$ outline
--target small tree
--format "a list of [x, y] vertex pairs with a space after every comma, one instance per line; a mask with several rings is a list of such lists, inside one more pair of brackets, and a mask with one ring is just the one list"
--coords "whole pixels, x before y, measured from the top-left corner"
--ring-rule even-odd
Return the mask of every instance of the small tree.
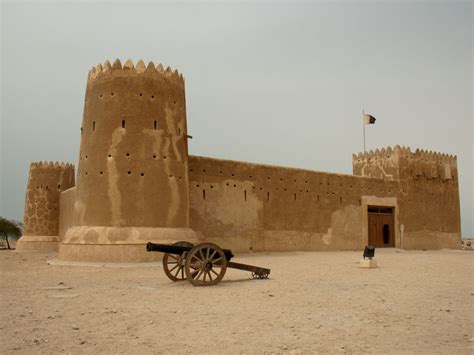
[[21, 236], [21, 231], [19, 227], [13, 222], [5, 218], [1, 217], [0, 218], [0, 232], [4, 237], [7, 244], [8, 249], [11, 249], [8, 238], [9, 235], [13, 235], [17, 237]]

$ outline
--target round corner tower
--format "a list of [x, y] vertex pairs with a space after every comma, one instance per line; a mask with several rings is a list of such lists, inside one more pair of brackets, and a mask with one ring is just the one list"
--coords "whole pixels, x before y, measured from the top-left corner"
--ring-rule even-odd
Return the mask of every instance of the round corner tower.
[[61, 192], [74, 186], [74, 166], [68, 163], [48, 162], [32, 162], [30, 167], [25, 201], [24, 220], [24, 228], [23, 235], [18, 241], [16, 247], [16, 251], [33, 250], [58, 250], [59, 240], [58, 234], [59, 228], [59, 202]]
[[108, 61], [91, 69], [88, 76], [83, 119], [81, 130], [81, 141], [74, 210], [74, 226], [67, 231], [60, 249], [60, 258], [65, 260], [140, 261], [155, 259], [156, 255], [146, 254], [145, 245], [148, 241], [161, 242], [171, 242], [181, 240], [196, 241], [196, 235], [189, 227], [188, 160], [186, 114], [184, 80], [178, 72], [150, 62], [147, 66], [140, 60], [135, 67], [129, 59], [123, 66], [117, 59], [112, 66]]

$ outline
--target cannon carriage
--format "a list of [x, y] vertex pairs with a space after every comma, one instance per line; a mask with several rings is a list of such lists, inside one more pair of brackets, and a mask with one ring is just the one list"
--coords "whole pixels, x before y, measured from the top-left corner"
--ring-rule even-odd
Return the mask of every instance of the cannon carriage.
[[270, 273], [270, 269], [244, 264], [237, 263], [230, 261], [234, 256], [231, 250], [227, 249], [222, 249], [217, 245], [210, 243], [204, 243], [196, 245], [185, 241], [180, 241], [171, 245], [165, 244], [161, 244], [147, 243], [146, 248], [147, 252], [160, 252], [164, 253], [163, 260], [163, 268], [168, 278], [175, 282], [180, 281], [187, 280], [195, 286], [206, 286], [215, 285], [221, 281], [226, 272], [227, 268], [231, 268], [248, 271], [252, 273], [252, 277], [258, 279], [267, 279]]

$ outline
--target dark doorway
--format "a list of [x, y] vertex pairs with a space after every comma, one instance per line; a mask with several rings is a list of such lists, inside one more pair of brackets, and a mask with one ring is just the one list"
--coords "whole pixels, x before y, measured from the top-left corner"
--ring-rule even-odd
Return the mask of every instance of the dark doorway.
[[393, 222], [393, 208], [391, 207], [369, 206], [368, 209], [369, 238], [368, 243], [378, 248], [383, 247], [393, 247], [395, 246]]

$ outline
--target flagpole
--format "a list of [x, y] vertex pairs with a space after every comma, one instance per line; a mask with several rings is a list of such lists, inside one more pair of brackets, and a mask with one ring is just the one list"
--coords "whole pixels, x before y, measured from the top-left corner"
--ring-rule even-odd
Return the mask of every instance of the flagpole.
[[366, 144], [365, 129], [365, 125], [364, 118], [365, 112], [364, 107], [362, 111], [363, 116], [362, 117], [363, 133], [363, 140], [364, 146], [363, 144], [364, 151], [365, 153], [366, 149]]
[[363, 121], [363, 132], [364, 148], [364, 153], [366, 150], [366, 145], [365, 130], [365, 124]]

